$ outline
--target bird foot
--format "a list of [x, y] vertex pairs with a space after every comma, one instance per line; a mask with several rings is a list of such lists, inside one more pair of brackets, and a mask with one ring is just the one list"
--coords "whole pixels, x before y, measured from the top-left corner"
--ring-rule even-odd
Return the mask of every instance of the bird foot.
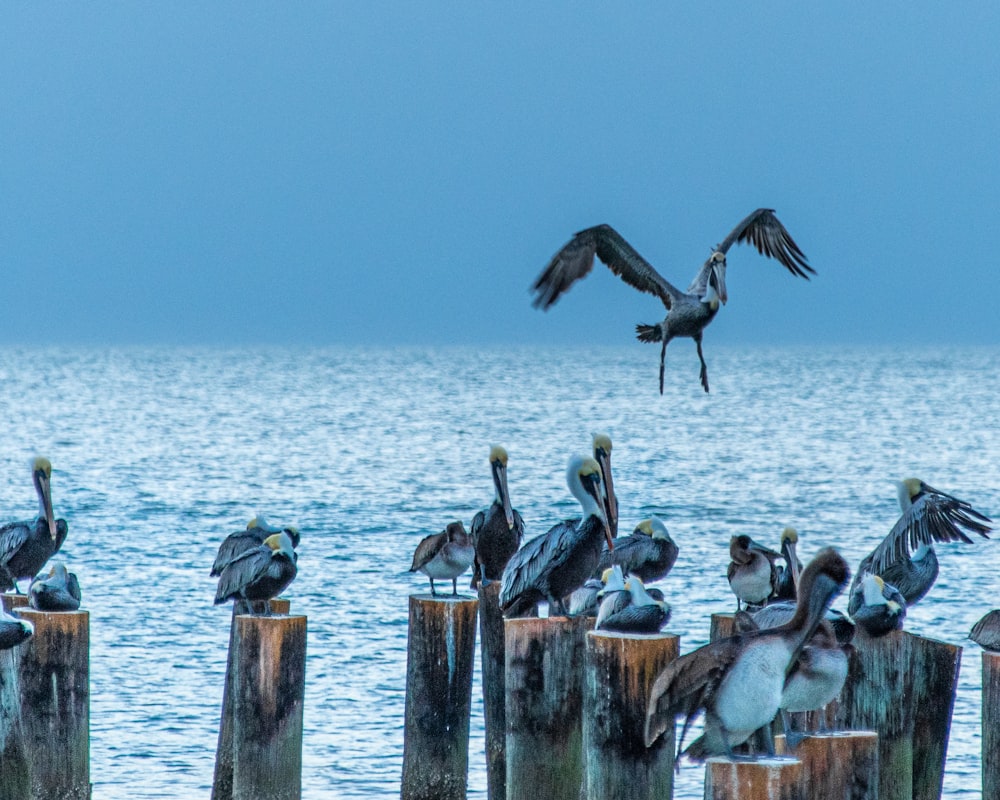
[[799, 745], [809, 734], [798, 732], [787, 732], [785, 735], [787, 748], [788, 747], [789, 751], [795, 751]]

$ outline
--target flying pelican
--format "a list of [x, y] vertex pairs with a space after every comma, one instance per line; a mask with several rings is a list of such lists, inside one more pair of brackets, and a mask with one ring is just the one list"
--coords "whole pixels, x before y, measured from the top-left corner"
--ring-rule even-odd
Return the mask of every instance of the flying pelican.
[[599, 464], [592, 457], [575, 457], [570, 460], [566, 475], [568, 487], [583, 509], [583, 519], [563, 521], [554, 526], [546, 533], [534, 538], [514, 554], [503, 573], [499, 601], [506, 616], [519, 616], [530, 612], [539, 600], [548, 600], [551, 615], [566, 613], [563, 598], [582, 585], [595, 569], [600, 556], [602, 535], [612, 548], [612, 539], [605, 515], [601, 491], [602, 482]]
[[[903, 513], [886, 537], [873, 552], [863, 559], [854, 580], [858, 583], [863, 576], [870, 573], [882, 577], [885, 582], [897, 588], [904, 598], [906, 606], [911, 606], [928, 593], [940, 570], [933, 543], [959, 541], [973, 543], [965, 531], [976, 533], [987, 539], [992, 526], [992, 521], [965, 502], [929, 486], [920, 479], [908, 478], [897, 484], [900, 505]], [[849, 613], [853, 614], [861, 602], [861, 596], [851, 588]]]
[[606, 610], [603, 602], [596, 622], [595, 629], [628, 633], [652, 634], [659, 632], [670, 619], [671, 607], [666, 601], [654, 599], [646, 589], [641, 579], [631, 574], [624, 583], [624, 587], [627, 600], [623, 607]]
[[1000, 651], [1000, 610], [992, 610], [985, 615], [975, 624], [970, 633], [970, 638], [985, 649], [993, 651]]
[[55, 519], [52, 507], [51, 492], [51, 463], [45, 457], [35, 457], [32, 466], [33, 483], [39, 500], [39, 515], [33, 520], [8, 523], [0, 527], [0, 589], [12, 588], [19, 594], [18, 580], [33, 578], [53, 555], [59, 551], [68, 533], [67, 523], [62, 519]]
[[295, 578], [297, 570], [295, 553], [291, 537], [285, 531], [269, 535], [262, 544], [237, 556], [224, 567], [220, 575], [214, 604], [218, 605], [232, 599], [245, 601], [252, 610], [255, 603], [265, 603], [265, 613], [269, 613], [269, 600], [279, 595]]
[[685, 294], [667, 281], [611, 226], [605, 224], [579, 231], [553, 258], [532, 286], [536, 295], [532, 305], [547, 310], [576, 281], [590, 273], [595, 255], [617, 275], [634, 288], [659, 297], [668, 311], [666, 318], [657, 325], [636, 325], [637, 337], [642, 342], [662, 341], [659, 379], [660, 393], [663, 394], [665, 349], [670, 340], [679, 337], [694, 338], [701, 364], [700, 383], [708, 393], [707, 367], [702, 353], [702, 336], [705, 329], [728, 298], [725, 280], [727, 251], [735, 243], [751, 242], [762, 255], [776, 259], [794, 275], [808, 278], [807, 272], [815, 274], [804, 255], [771, 209], [762, 208], [755, 211], [740, 222], [714, 251], [698, 272]]
[[614, 489], [611, 464], [612, 441], [608, 434], [598, 433], [592, 435], [593, 443], [593, 456], [600, 466], [603, 483], [603, 501], [606, 518], [613, 538], [618, 536], [618, 518], [619, 504]]
[[794, 528], [786, 527], [781, 534], [780, 551], [786, 565], [776, 567], [777, 584], [771, 600], [795, 600], [798, 581], [802, 566], [797, 556], [796, 549], [798, 538], [797, 532]]
[[488, 508], [477, 513], [473, 519], [470, 533], [475, 555], [471, 588], [476, 588], [481, 581], [485, 584], [490, 581], [499, 580], [508, 561], [521, 544], [524, 532], [524, 522], [518, 511], [512, 508], [507, 482], [508, 453], [503, 447], [496, 445], [491, 448], [489, 458], [496, 498]]
[[30, 607], [42, 611], [75, 611], [79, 609], [82, 599], [82, 595], [76, 574], [68, 571], [64, 563], [60, 561], [54, 561], [47, 576], [38, 576], [31, 583], [28, 593]]
[[749, 606], [762, 604], [773, 594], [777, 579], [774, 561], [781, 554], [757, 543], [748, 535], [731, 536], [730, 549], [731, 562], [728, 567], [727, 576], [731, 588], [737, 599], [737, 611], [741, 610], [741, 601]]
[[22, 643], [33, 635], [33, 623], [8, 614], [0, 604], [0, 650], [9, 649]]
[[220, 545], [210, 573], [212, 577], [220, 575], [224, 567], [237, 556], [262, 544], [267, 536], [284, 531], [288, 534], [292, 541], [293, 548], [297, 548], [300, 542], [300, 535], [298, 529], [292, 525], [282, 528], [272, 525], [261, 515], [257, 515], [248, 522], [245, 529], [229, 534]]
[[859, 582], [855, 581], [849, 601], [849, 612], [856, 623], [871, 637], [876, 638], [894, 630], [902, 629], [906, 613], [906, 603], [904, 597], [897, 588], [887, 583], [879, 576], [872, 574], [865, 574]]
[[664, 578], [670, 571], [678, 556], [678, 547], [671, 537], [664, 523], [658, 517], [654, 516], [641, 521], [630, 535], [615, 539], [613, 550], [603, 550], [598, 568], [601, 572], [615, 564], [619, 564], [626, 574], [636, 575], [645, 583], [650, 583]]
[[424, 537], [415, 549], [410, 572], [421, 571], [430, 578], [432, 596], [436, 596], [434, 580], [450, 579], [453, 584], [453, 596], [457, 596], [457, 577], [466, 571], [473, 563], [475, 552], [471, 541], [461, 521], [456, 521], [448, 524], [444, 531]]
[[698, 648], [669, 664], [654, 682], [648, 706], [644, 742], [650, 747], [666, 729], [673, 729], [675, 716], [685, 716], [685, 722], [678, 747], [680, 753], [687, 727], [702, 708], [706, 712], [704, 733], [684, 751], [689, 757], [699, 760], [711, 755], [732, 755], [732, 748], [748, 739], [754, 731], [770, 723], [780, 707], [787, 672], [818, 628], [831, 601], [846, 585], [850, 576], [849, 566], [833, 548], [821, 551], [802, 572], [799, 597], [793, 617], [786, 623], [776, 628], [735, 635]]

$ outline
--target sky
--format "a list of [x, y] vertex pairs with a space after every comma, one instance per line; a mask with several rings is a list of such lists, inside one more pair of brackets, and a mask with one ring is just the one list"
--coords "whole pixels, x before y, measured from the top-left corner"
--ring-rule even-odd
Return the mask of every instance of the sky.
[[529, 285], [576, 230], [609, 222], [670, 281], [685, 289], [712, 248], [753, 208], [773, 207], [818, 272], [808, 283], [742, 245], [729, 252], [729, 302], [706, 333], [706, 344], [997, 344], [1000, 288], [993, 254], [1000, 206], [1000, 4], [851, 3], [347, 3], [170, 2], [0, 5], [0, 344], [534, 344], [619, 345], [633, 340], [635, 323], [662, 320], [660, 301], [633, 290], [600, 265], [546, 313], [531, 308]]

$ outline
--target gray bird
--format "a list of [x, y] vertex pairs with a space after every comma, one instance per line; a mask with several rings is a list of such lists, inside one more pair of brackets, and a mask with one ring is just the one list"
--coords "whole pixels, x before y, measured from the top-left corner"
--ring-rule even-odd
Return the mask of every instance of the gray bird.
[[475, 553], [471, 540], [460, 520], [447, 524], [445, 531], [424, 537], [415, 549], [410, 572], [422, 572], [430, 578], [432, 596], [436, 596], [434, 580], [451, 580], [453, 584], [452, 596], [457, 596], [457, 577], [466, 571], [473, 563]]
[[267, 601], [279, 595], [291, 582], [297, 574], [296, 556], [290, 536], [283, 531], [266, 538], [262, 544], [239, 555], [225, 566], [220, 575], [214, 604], [218, 605], [231, 599], [245, 602], [253, 612], [257, 606], [264, 605], [264, 613], [270, 613]]
[[79, 609], [82, 599], [82, 594], [77, 577], [74, 573], [68, 571], [64, 563], [60, 561], [54, 561], [47, 576], [38, 576], [32, 582], [28, 591], [28, 602], [30, 607], [41, 611], [75, 611]]
[[221, 574], [222, 570], [228, 563], [241, 554], [262, 544], [268, 536], [283, 531], [287, 533], [292, 541], [293, 548], [297, 548], [300, 542], [300, 535], [298, 529], [292, 525], [282, 528], [272, 525], [259, 514], [249, 521], [245, 529], [229, 534], [220, 545], [210, 573], [213, 577]]
[[10, 649], [24, 642], [33, 635], [33, 623], [8, 614], [0, 605], [0, 650]]

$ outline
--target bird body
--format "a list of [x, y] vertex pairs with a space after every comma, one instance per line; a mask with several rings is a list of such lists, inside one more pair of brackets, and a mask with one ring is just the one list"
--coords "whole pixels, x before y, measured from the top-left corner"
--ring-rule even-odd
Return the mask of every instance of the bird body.
[[854, 621], [871, 637], [876, 638], [895, 630], [902, 629], [906, 613], [906, 601], [897, 588], [888, 583], [880, 576], [868, 574], [853, 586], [849, 602], [849, 612]]
[[251, 604], [264, 602], [278, 596], [291, 582], [297, 574], [296, 556], [290, 536], [285, 531], [271, 535], [260, 545], [239, 555], [225, 566], [220, 574], [215, 601], [216, 606], [231, 599], [245, 601]]
[[9, 649], [18, 645], [25, 641], [33, 635], [33, 626], [31, 622], [23, 620], [8, 613], [0, 606], [0, 650]]
[[422, 572], [430, 578], [432, 596], [436, 596], [434, 580], [451, 580], [453, 584], [453, 596], [457, 596], [457, 577], [466, 571], [473, 563], [475, 552], [471, 540], [460, 520], [447, 524], [445, 531], [424, 537], [416, 548], [409, 572]]
[[210, 573], [212, 577], [220, 575], [224, 567], [237, 556], [262, 544], [267, 536], [284, 531], [289, 535], [292, 542], [293, 548], [297, 548], [300, 541], [298, 529], [293, 526], [282, 528], [272, 525], [260, 514], [249, 521], [245, 529], [229, 534], [220, 545]]
[[640, 291], [658, 296], [668, 312], [663, 321], [655, 325], [636, 325], [637, 339], [646, 342], [661, 342], [659, 393], [663, 394], [665, 349], [671, 339], [681, 337], [694, 339], [701, 364], [700, 380], [705, 392], [709, 390], [706, 366], [702, 350], [702, 334], [728, 296], [725, 281], [727, 251], [735, 243], [750, 242], [765, 256], [777, 259], [793, 275], [809, 278], [807, 273], [814, 273], [802, 252], [771, 209], [761, 208], [744, 218], [717, 247], [700, 269], [686, 292], [682, 292], [666, 280], [610, 225], [600, 225], [578, 232], [553, 258], [534, 283], [532, 289], [536, 294], [533, 305], [547, 311], [576, 281], [591, 272], [595, 255], [625, 282]]
[[782, 532], [780, 544], [780, 553], [785, 562], [784, 566], [776, 568], [776, 585], [771, 600], [795, 600], [799, 576], [801, 572], [801, 563], [798, 559], [796, 551], [798, 536], [796, 529], [786, 527]]
[[650, 583], [664, 578], [672, 568], [677, 559], [679, 548], [671, 537], [664, 523], [656, 516], [641, 521], [630, 535], [614, 539], [614, 549], [603, 549], [598, 568], [600, 572], [616, 564], [621, 566], [624, 573], [637, 576], [645, 583]]
[[75, 611], [79, 609], [82, 599], [82, 595], [77, 577], [74, 573], [69, 572], [63, 562], [57, 561], [52, 564], [48, 575], [44, 577], [39, 576], [31, 583], [28, 593], [30, 607], [42, 611]]
[[1000, 651], [1000, 610], [992, 610], [985, 615], [975, 624], [970, 633], [970, 638], [986, 650]]
[[595, 629], [636, 634], [652, 634], [660, 632], [670, 619], [671, 609], [670, 605], [664, 601], [655, 599], [648, 593], [640, 578], [631, 574], [624, 583], [624, 590], [616, 595], [626, 595], [625, 602], [618, 601], [606, 611], [604, 601], [601, 607]]
[[737, 598], [737, 611], [742, 603], [749, 605], [758, 605], [763, 603], [773, 594], [777, 581], [777, 575], [774, 562], [780, 554], [755, 542], [752, 538], [746, 535], [731, 536], [730, 549], [731, 560], [727, 570], [727, 577], [731, 588]]
[[503, 447], [493, 446], [489, 457], [496, 498], [488, 508], [476, 514], [471, 525], [470, 536], [475, 552], [472, 588], [476, 588], [481, 581], [499, 580], [507, 563], [520, 546], [524, 533], [524, 522], [519, 512], [512, 508], [507, 481], [508, 453]]

